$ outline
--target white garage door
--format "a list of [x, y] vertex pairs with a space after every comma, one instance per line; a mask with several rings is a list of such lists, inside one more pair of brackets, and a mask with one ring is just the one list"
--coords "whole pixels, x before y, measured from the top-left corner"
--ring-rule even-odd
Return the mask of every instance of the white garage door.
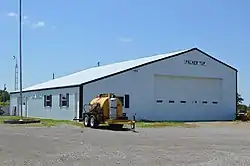
[[169, 76], [155, 75], [155, 95], [156, 109], [154, 114], [156, 120], [164, 120], [185, 121], [208, 120], [214, 120], [218, 111], [220, 106], [221, 94], [221, 79], [203, 78], [191, 77], [173, 76]]

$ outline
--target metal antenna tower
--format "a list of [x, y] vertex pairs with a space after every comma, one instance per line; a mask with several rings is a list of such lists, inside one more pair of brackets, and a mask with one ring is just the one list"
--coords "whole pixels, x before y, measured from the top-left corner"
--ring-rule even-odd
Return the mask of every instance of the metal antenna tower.
[[16, 56], [13, 56], [13, 59], [16, 60], [15, 67], [15, 79], [14, 90], [17, 91], [18, 89], [18, 61]]

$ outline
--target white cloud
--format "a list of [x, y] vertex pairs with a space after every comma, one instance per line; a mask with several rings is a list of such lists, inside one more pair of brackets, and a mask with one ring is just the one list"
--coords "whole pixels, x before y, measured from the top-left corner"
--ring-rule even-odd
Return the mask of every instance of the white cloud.
[[132, 42], [134, 40], [131, 38], [127, 38], [123, 37], [118, 39], [122, 42]]
[[[28, 24], [30, 21], [28, 17], [29, 16], [24, 16], [22, 17], [23, 21], [22, 19], [22, 24]], [[12, 17], [18, 18], [20, 16], [16, 13], [14, 12], [11, 12], [7, 13], [7, 16]]]
[[[14, 12], [9, 12], [7, 15], [10, 17], [18, 17], [18, 14]], [[28, 16], [23, 16], [23, 20], [28, 20]]]
[[[27, 25], [33, 28], [40, 28], [45, 27], [45, 22], [43, 21], [39, 21], [35, 22], [31, 20], [28, 16], [24, 15], [23, 17], [22, 15], [22, 23], [23, 25]], [[14, 12], [10, 12], [6, 14], [8, 15], [6, 16], [11, 17], [15, 17], [17, 19], [19, 16], [19, 14]], [[53, 25], [49, 26], [52, 28], [50, 29], [57, 29], [57, 27]]]
[[34, 28], [38, 28], [43, 27], [45, 26], [45, 22], [43, 21], [39, 21], [34, 24], [33, 25]]
[[10, 17], [17, 17], [19, 15], [17, 13], [13, 12], [9, 12], [7, 15]]

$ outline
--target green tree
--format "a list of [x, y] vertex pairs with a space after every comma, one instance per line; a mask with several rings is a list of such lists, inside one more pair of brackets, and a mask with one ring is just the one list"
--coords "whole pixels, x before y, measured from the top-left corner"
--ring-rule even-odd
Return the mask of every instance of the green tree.
[[244, 100], [238, 92], [237, 95], [237, 103], [238, 105], [242, 104], [242, 103]]
[[244, 100], [238, 92], [237, 94], [237, 109], [240, 110], [247, 110], [247, 105], [242, 104]]
[[0, 102], [8, 102], [10, 100], [10, 96], [9, 92], [2, 90], [0, 90]]

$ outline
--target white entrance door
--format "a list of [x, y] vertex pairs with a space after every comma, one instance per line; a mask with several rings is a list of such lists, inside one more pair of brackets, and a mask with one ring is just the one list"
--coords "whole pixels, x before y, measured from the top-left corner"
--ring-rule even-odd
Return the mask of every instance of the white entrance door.
[[18, 112], [17, 116], [21, 116], [21, 106], [22, 108], [22, 116], [24, 116], [24, 117], [28, 116], [28, 112], [26, 111], [28, 111], [27, 107], [28, 109], [28, 98], [27, 97], [23, 97], [23, 100], [21, 105], [20, 98], [19, 96], [18, 101]]

